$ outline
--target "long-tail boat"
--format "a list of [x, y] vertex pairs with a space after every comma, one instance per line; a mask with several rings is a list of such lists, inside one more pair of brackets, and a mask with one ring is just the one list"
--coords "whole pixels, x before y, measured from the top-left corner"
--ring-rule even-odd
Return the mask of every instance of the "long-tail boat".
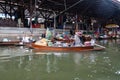
[[30, 47], [34, 49], [36, 51], [49, 51], [58, 52], [56, 51], [61, 52], [65, 52], [76, 51], [74, 52], [83, 51], [96, 51], [106, 49], [102, 47], [100, 47], [89, 46], [85, 46], [79, 47], [81, 46], [77, 47], [79, 46], [74, 47], [76, 46], [72, 47], [59, 47], [49, 46], [45, 46], [37, 45], [33, 43], [32, 43]]

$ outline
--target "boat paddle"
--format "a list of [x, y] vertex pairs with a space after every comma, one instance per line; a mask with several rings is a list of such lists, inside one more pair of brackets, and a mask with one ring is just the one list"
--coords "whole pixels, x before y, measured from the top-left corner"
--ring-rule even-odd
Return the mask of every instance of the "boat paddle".
[[105, 47], [95, 43], [94, 45], [98, 46], [102, 48], [107, 48]]

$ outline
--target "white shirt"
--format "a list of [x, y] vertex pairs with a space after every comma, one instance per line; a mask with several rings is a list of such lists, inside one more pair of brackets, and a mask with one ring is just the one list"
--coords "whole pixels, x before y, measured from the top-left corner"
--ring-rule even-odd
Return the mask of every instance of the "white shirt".
[[74, 38], [75, 42], [75, 46], [82, 46], [83, 45], [81, 41], [78, 36], [79, 35], [75, 35]]
[[29, 42], [29, 37], [23, 37], [22, 42]]

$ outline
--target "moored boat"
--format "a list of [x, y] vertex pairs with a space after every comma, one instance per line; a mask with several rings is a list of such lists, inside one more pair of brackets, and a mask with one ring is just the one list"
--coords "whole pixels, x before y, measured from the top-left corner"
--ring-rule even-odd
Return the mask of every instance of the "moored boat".
[[45, 46], [37, 45], [33, 43], [32, 45], [31, 43], [31, 48], [35, 49], [35, 51], [50, 51], [57, 52], [55, 51], [63, 52], [76, 51], [74, 52], [83, 51], [94, 51], [103, 50], [105, 48], [97, 47], [99, 48], [92, 46], [81, 46], [83, 47], [78, 46], [74, 47], [76, 46], [72, 47], [59, 47], [49, 46]]
[[21, 42], [18, 40], [14, 41], [0, 41], [0, 46], [12, 46], [17, 45]]

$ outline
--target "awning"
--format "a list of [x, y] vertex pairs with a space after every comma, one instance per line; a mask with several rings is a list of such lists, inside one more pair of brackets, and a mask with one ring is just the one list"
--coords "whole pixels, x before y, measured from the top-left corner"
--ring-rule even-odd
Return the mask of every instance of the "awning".
[[104, 27], [109, 28], [118, 28], [120, 26], [116, 24], [109, 24]]

